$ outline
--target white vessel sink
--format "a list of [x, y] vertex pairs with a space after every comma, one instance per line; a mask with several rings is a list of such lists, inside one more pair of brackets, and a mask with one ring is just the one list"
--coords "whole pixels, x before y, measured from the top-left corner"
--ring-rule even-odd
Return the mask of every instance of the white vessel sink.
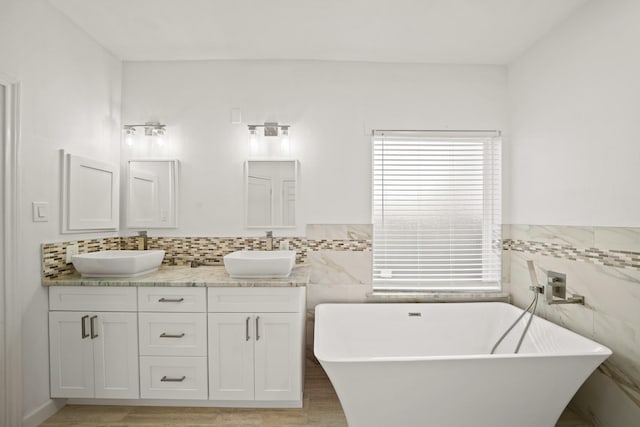
[[148, 273], [157, 270], [162, 262], [165, 252], [164, 250], [114, 250], [112, 251], [103, 251], [79, 254], [72, 256], [72, 262], [75, 268], [84, 277], [133, 277]]
[[229, 254], [223, 257], [225, 269], [232, 278], [285, 278], [289, 276], [295, 263], [295, 251], [289, 250], [261, 251], [241, 250]]

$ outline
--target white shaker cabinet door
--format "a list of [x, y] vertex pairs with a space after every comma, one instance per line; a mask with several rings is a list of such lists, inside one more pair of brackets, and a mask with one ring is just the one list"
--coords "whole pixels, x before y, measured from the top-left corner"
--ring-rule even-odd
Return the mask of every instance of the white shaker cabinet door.
[[50, 363], [51, 397], [81, 398], [94, 396], [94, 378], [93, 347], [89, 331], [90, 313], [58, 311], [49, 313]]
[[302, 380], [301, 376], [302, 368], [302, 331], [299, 313], [256, 313], [255, 318], [255, 400], [297, 400], [301, 398]]
[[138, 326], [136, 313], [112, 312], [102, 312], [91, 315], [91, 333], [93, 338], [94, 348], [95, 383], [95, 398], [139, 398], [138, 342]]
[[254, 317], [250, 314], [240, 313], [210, 313], [208, 316], [209, 346], [209, 399], [216, 400], [254, 400], [253, 360], [254, 342], [253, 335], [254, 331], [253, 322]]

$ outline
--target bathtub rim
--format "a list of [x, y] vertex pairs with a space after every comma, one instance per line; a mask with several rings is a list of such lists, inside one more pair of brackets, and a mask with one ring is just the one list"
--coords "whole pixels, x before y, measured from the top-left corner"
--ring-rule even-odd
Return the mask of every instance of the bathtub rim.
[[522, 313], [524, 310], [511, 304], [503, 302], [484, 302], [459, 302], [451, 303], [447, 302], [411, 303], [387, 303], [383, 302], [367, 303], [322, 303], [315, 306], [314, 313], [315, 317], [314, 332], [314, 356], [321, 362], [333, 363], [337, 362], [354, 363], [373, 362], [371, 363], [394, 362], [446, 361], [485, 360], [554, 358], [559, 357], [563, 358], [570, 357], [602, 357], [602, 362], [613, 354], [611, 349], [589, 338], [535, 315], [536, 319], [557, 328], [561, 328], [594, 344], [595, 348], [591, 351], [573, 351], [550, 353], [502, 353], [494, 354], [482, 353], [459, 355], [411, 356], [382, 356], [374, 357], [352, 356], [342, 356], [338, 357], [325, 354], [318, 348], [318, 337], [316, 333], [318, 326], [318, 309], [325, 310], [320, 307], [357, 305], [376, 306], [405, 305], [409, 306], [443, 304], [449, 306], [475, 304], [507, 306], [518, 313]]

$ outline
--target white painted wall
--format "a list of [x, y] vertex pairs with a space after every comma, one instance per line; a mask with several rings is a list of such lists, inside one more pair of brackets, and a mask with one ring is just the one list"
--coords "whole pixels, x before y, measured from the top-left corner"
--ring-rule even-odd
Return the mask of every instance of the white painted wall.
[[638, 189], [640, 174], [640, 52], [637, 45], [640, 38], [640, 3], [636, 0], [590, 1], [565, 22], [537, 43], [520, 58], [509, 66], [509, 84], [511, 127], [511, 156], [508, 160], [512, 171], [510, 213], [505, 218], [505, 223], [607, 226], [640, 226], [640, 199]]
[[[119, 163], [121, 71], [121, 63], [97, 44], [44, 0], [3, 0], [0, 15], [0, 71], [19, 80], [21, 84], [21, 137], [19, 151], [20, 170], [19, 183], [19, 283], [14, 285], [20, 288], [23, 305], [23, 378], [24, 412], [28, 423], [35, 422], [38, 408], [46, 408], [49, 401], [47, 290], [41, 286], [40, 269], [40, 243], [81, 238], [89, 235], [60, 236], [60, 176], [59, 149], [63, 148], [74, 154]], [[50, 222], [31, 223], [31, 201], [49, 201]], [[104, 236], [109, 234], [91, 234]]]
[[[510, 208], [505, 217], [505, 223], [523, 224], [636, 227], [640, 226], [640, 97], [640, 25], [640, 2], [636, 0], [593, 1], [586, 4], [509, 66], [509, 103], [511, 132], [510, 157], [505, 158], [511, 170]], [[597, 371], [584, 385], [572, 403], [599, 426], [637, 426], [640, 408], [616, 383]], [[606, 315], [601, 298], [588, 305], [595, 313], [595, 330], [600, 330], [603, 319], [618, 318]], [[563, 325], [576, 324], [589, 317], [570, 310], [562, 312]], [[622, 307], [623, 292], [610, 288], [607, 297]], [[605, 343], [620, 340], [623, 333], [603, 339]], [[575, 267], [578, 274], [594, 275], [583, 267]], [[517, 289], [519, 282], [513, 281], [512, 290]], [[625, 359], [624, 351], [614, 357]], [[517, 271], [512, 263], [511, 274]]]
[[[243, 163], [249, 156], [247, 125], [273, 121], [291, 125], [292, 157], [300, 160], [300, 191], [297, 235], [304, 234], [304, 223], [370, 223], [370, 178], [371, 158], [369, 133], [371, 129], [506, 129], [506, 68], [498, 66], [455, 66], [302, 61], [195, 61], [191, 62], [125, 62], [123, 72], [123, 123], [130, 124], [158, 120], [168, 125], [168, 140], [162, 149], [140, 142], [132, 148], [122, 146], [123, 163], [129, 158], [152, 157], [178, 158], [181, 162], [180, 227], [171, 235], [214, 236], [259, 235], [257, 231], [244, 229]], [[242, 108], [243, 125], [231, 125], [231, 108]]]

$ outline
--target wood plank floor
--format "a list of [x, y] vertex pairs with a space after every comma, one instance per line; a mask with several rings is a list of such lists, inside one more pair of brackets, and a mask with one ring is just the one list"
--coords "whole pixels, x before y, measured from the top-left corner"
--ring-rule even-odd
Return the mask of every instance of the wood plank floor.
[[[347, 427], [346, 420], [334, 390], [322, 368], [314, 362], [308, 361], [306, 369], [304, 399], [304, 407], [300, 409], [258, 409], [182, 407], [87, 406], [79, 405], [68, 405], [44, 422], [41, 426], [50, 427], [114, 427], [133, 426], [137, 427], [166, 426], [184, 427], [191, 426], [235, 427], [290, 427], [294, 426], [305, 427]], [[568, 409], [562, 416], [556, 427], [587, 427], [592, 426]]]

